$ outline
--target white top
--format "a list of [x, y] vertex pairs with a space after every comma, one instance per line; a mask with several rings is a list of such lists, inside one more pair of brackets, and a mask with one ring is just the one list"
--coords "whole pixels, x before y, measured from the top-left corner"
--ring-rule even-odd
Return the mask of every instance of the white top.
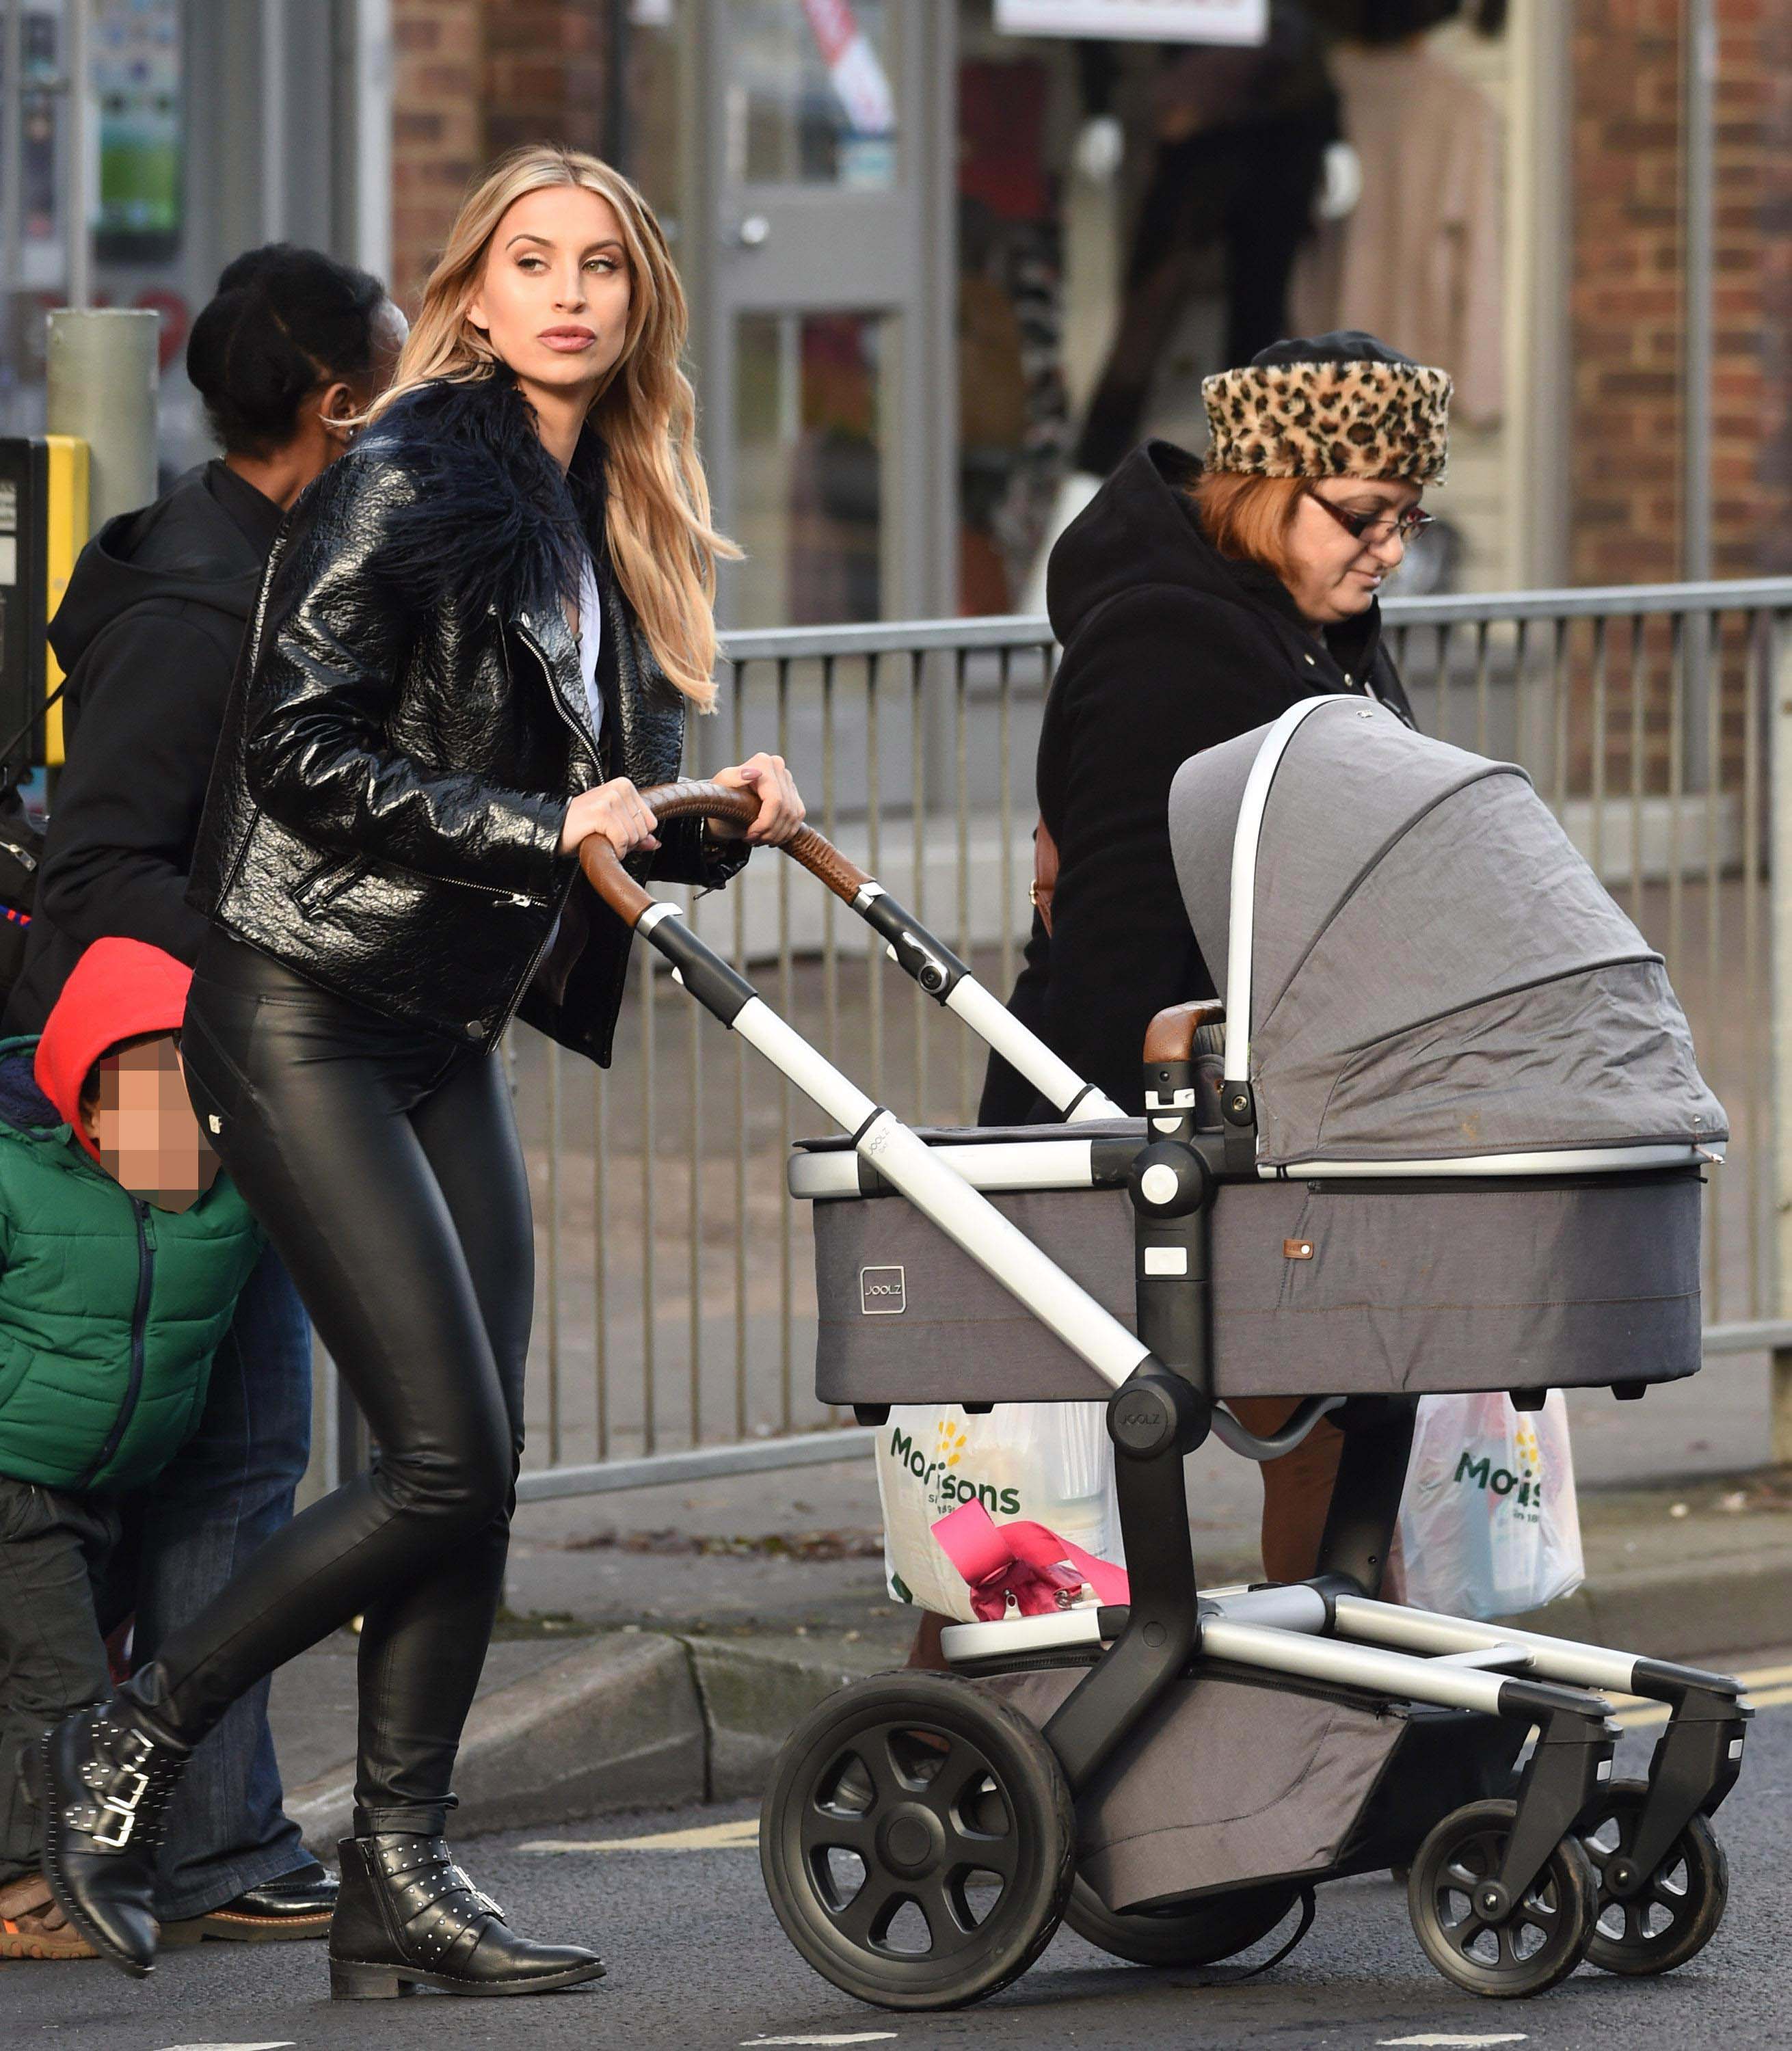
[[592, 558], [588, 553], [582, 566], [578, 600], [580, 665], [582, 684], [594, 739], [600, 736], [603, 725], [603, 701], [596, 677], [602, 633], [601, 601]]

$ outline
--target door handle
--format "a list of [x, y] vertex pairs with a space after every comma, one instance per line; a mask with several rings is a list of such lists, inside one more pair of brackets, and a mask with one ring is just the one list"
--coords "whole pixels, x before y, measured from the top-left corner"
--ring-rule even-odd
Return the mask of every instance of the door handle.
[[763, 214], [755, 213], [746, 217], [739, 224], [736, 232], [737, 243], [745, 248], [759, 248], [769, 240], [771, 225]]

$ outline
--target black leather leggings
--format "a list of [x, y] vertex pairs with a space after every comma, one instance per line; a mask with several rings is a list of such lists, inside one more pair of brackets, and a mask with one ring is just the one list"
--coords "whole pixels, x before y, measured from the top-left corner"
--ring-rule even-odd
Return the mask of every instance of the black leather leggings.
[[330, 994], [258, 952], [214, 932], [203, 947], [187, 1010], [182, 1045], [190, 1096], [223, 1161], [290, 1269], [322, 1341], [364, 1412], [379, 1448], [377, 1465], [309, 1508], [266, 1543], [210, 1606], [170, 1636], [130, 1686], [146, 1711], [183, 1741], [197, 1741], [253, 1682], [360, 1614], [357, 1830], [441, 1831], [459, 1736], [482, 1666], [500, 1592], [522, 1437], [522, 1392], [533, 1304], [533, 1245], [526, 1176], [500, 1060]]

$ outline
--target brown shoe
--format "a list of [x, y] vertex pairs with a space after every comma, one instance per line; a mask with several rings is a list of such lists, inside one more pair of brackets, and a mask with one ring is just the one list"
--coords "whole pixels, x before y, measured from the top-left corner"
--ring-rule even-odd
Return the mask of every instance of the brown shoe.
[[257, 1943], [322, 1939], [329, 1936], [338, 1890], [338, 1881], [315, 1861], [307, 1861], [304, 1865], [258, 1887], [214, 1910], [193, 1918], [164, 1923], [161, 1928], [162, 1947], [190, 1947], [207, 1940]]
[[0, 1959], [49, 1960], [96, 1959], [100, 1954], [70, 1924], [45, 1880], [34, 1873], [0, 1887]]

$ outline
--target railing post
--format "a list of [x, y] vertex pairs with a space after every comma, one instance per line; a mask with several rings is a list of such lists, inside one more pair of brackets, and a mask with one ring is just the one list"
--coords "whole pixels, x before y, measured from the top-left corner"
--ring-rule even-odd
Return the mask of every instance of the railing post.
[[[1792, 1317], [1792, 612], [1781, 611], [1774, 615], [1769, 640], [1771, 787], [1769, 889], [1772, 963], [1771, 1009], [1771, 1079], [1776, 1210], [1773, 1240], [1776, 1314], [1782, 1320]], [[1780, 1347], [1771, 1354], [1770, 1396], [1771, 1457], [1776, 1463], [1792, 1464], [1792, 1348]]]

